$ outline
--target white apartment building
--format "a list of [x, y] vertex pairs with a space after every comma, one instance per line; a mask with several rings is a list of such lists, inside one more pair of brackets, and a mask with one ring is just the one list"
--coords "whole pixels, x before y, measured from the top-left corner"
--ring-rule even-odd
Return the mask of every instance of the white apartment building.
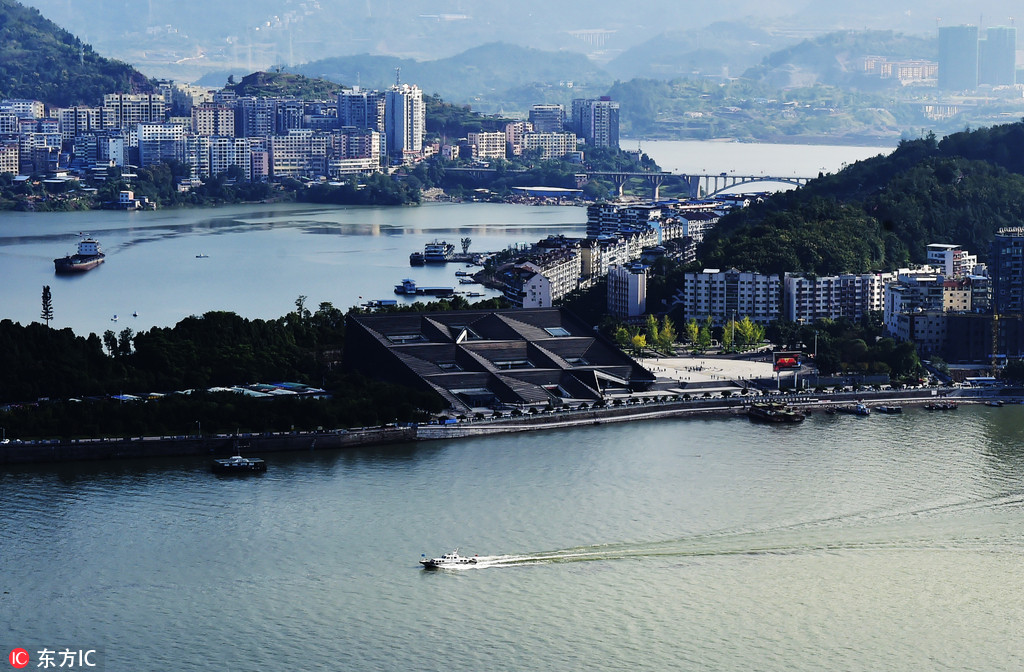
[[71, 140], [77, 136], [102, 129], [102, 112], [101, 108], [77, 106], [73, 107], [56, 109], [54, 115], [58, 119], [60, 131], [64, 140]]
[[610, 314], [621, 319], [638, 318], [646, 312], [647, 275], [645, 270], [636, 271], [626, 266], [615, 264], [610, 267], [607, 276], [607, 307]]
[[103, 101], [103, 116], [102, 121], [105, 128], [113, 129], [120, 128], [130, 128], [142, 123], [161, 123], [165, 120], [166, 112], [166, 106], [163, 95], [157, 94], [125, 94], [116, 93], [105, 95]]
[[959, 245], [933, 243], [927, 246], [927, 258], [928, 264], [937, 267], [945, 277], [950, 278], [958, 277], [972, 274], [977, 264], [977, 255], [971, 255]]
[[327, 134], [314, 132], [310, 129], [293, 129], [286, 135], [277, 135], [269, 137], [269, 145], [271, 172], [274, 177], [290, 176], [294, 177], [308, 175], [327, 175], [327, 154], [328, 138]]
[[5, 99], [0, 102], [0, 112], [10, 112], [20, 118], [33, 119], [38, 119], [45, 116], [45, 107], [43, 102], [35, 100], [19, 99]]
[[783, 283], [778, 275], [766, 275], [750, 272], [742, 272], [735, 269], [724, 271], [717, 269], [706, 269], [700, 273], [685, 273], [683, 289], [677, 291], [673, 301], [674, 305], [682, 305], [687, 317], [701, 320], [711, 316], [713, 324], [720, 326], [733, 318], [740, 319], [747, 317], [759, 324], [767, 324], [777, 320], [781, 314], [781, 307]]
[[858, 320], [871, 311], [883, 310], [886, 275], [878, 274], [847, 274], [836, 276], [805, 277], [796, 275], [785, 274], [785, 317], [790, 321], [808, 323], [821, 319], [837, 319], [842, 317]]
[[577, 139], [575, 134], [571, 133], [525, 133], [523, 137], [523, 151], [529, 151], [538, 149], [542, 150], [541, 159], [559, 158], [576, 150]]
[[233, 108], [220, 105], [204, 104], [192, 107], [191, 114], [191, 128], [194, 133], [204, 136], [220, 136], [235, 137], [235, 114]]
[[345, 90], [337, 95], [337, 109], [338, 123], [341, 128], [350, 127], [358, 129], [371, 129], [379, 133], [385, 133], [385, 94], [375, 90], [363, 90], [358, 87], [349, 90]]
[[506, 123], [505, 129], [505, 133], [509, 156], [521, 156], [523, 148], [525, 134], [535, 131], [531, 122], [523, 121]]
[[209, 175], [214, 176], [226, 173], [231, 166], [236, 166], [242, 170], [247, 181], [252, 179], [252, 165], [250, 144], [247, 139], [224, 136], [214, 136], [209, 138]]
[[481, 158], [505, 158], [506, 154], [506, 137], [505, 133], [499, 132], [469, 132], [467, 136], [468, 143], [472, 145], [476, 148], [476, 157]]
[[186, 161], [186, 156], [185, 140], [189, 130], [181, 125], [165, 123], [139, 123], [137, 127], [137, 133], [141, 167], [171, 160]]
[[423, 150], [423, 139], [425, 131], [425, 106], [422, 99], [422, 91], [415, 85], [402, 84], [394, 86], [385, 93], [385, 130], [388, 156], [392, 162], [408, 162], [420, 156]]
[[0, 174], [9, 173], [15, 175], [19, 173], [20, 150], [19, 144], [17, 140], [4, 140], [0, 139]]

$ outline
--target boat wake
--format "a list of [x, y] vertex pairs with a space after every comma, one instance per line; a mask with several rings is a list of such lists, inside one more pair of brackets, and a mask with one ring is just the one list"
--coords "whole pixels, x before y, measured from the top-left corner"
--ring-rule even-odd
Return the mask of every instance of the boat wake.
[[[927, 503], [895, 510], [862, 512], [751, 529], [726, 530], [655, 542], [618, 543], [577, 547], [544, 552], [474, 557], [477, 562], [452, 569], [494, 569], [546, 564], [677, 558], [686, 559], [744, 556], [821, 555], [833, 553], [864, 553], [895, 550], [906, 551], [936, 550], [970, 552], [1003, 552], [1024, 553], [1024, 525], [1020, 521], [1019, 511], [1024, 508], [1024, 494], [1011, 494], [976, 500], [955, 500]], [[976, 517], [975, 532], [967, 538], [956, 532], [961, 526], [944, 526], [943, 519], [958, 516]]]

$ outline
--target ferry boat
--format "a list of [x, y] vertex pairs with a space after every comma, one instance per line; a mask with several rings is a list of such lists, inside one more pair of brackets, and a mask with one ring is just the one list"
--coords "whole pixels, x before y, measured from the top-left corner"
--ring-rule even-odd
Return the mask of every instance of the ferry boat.
[[423, 256], [425, 263], [445, 263], [452, 260], [455, 254], [455, 246], [449, 242], [436, 240], [431, 243], [426, 244], [424, 248]]
[[259, 458], [246, 458], [238, 455], [227, 458], [214, 460], [212, 466], [212, 472], [226, 474], [264, 472], [268, 469], [264, 460]]
[[448, 553], [436, 558], [428, 558], [424, 555], [421, 556], [420, 564], [426, 569], [438, 569], [462, 567], [469, 565], [474, 565], [478, 562], [476, 557], [470, 558], [459, 555], [457, 548], [452, 553]]
[[804, 414], [791, 408], [784, 404], [778, 403], [755, 402], [748, 409], [747, 414], [751, 419], [765, 422], [780, 423], [795, 423], [802, 422], [805, 418]]
[[76, 254], [54, 259], [56, 273], [61, 274], [79, 273], [90, 270], [104, 262], [105, 255], [102, 251], [97, 240], [92, 238], [84, 238], [79, 241]]

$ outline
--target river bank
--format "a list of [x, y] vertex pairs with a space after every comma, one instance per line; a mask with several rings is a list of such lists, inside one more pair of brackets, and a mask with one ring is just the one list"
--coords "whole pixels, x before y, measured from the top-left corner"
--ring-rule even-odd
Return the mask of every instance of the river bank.
[[763, 399], [785, 403], [807, 413], [823, 413], [828, 407], [863, 402], [869, 405], [880, 403], [908, 405], [923, 405], [940, 398], [970, 404], [996, 398], [1012, 403], [1021, 403], [1021, 398], [1000, 396], [996, 390], [966, 392], [949, 388], [929, 388], [917, 390], [864, 391], [823, 394], [810, 393], [665, 400], [633, 398], [605, 408], [550, 410], [518, 416], [478, 420], [468, 419], [449, 424], [426, 424], [309, 432], [165, 437], [147, 436], [100, 439], [46, 440], [0, 444], [0, 464], [56, 463], [160, 457], [197, 456], [223, 457], [240, 453], [246, 455], [322, 450], [335, 450], [397, 443], [468, 438], [483, 436], [674, 418], [736, 417], [744, 415], [752, 402]]

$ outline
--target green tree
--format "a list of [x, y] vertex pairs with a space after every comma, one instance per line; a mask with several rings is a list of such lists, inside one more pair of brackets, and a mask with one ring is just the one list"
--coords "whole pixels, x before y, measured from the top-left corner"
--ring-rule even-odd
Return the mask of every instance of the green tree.
[[52, 303], [51, 290], [49, 285], [44, 285], [42, 292], [42, 303], [41, 318], [45, 321], [47, 326], [54, 316]]
[[685, 331], [686, 341], [694, 350], [698, 345], [700, 331], [700, 327], [696, 319], [697, 318], [691, 318], [686, 322]]
[[710, 348], [712, 341], [712, 334], [713, 322], [711, 316], [709, 315], [705, 318], [705, 322], [699, 327], [699, 333], [697, 341], [698, 345], [698, 349], [702, 352]]
[[735, 338], [736, 322], [734, 318], [727, 322], [723, 328], [722, 343], [723, 350], [728, 352], [733, 351]]
[[662, 323], [659, 335], [660, 339], [659, 347], [668, 354], [673, 354], [675, 346], [678, 336], [672, 321], [666, 314], [662, 319]]
[[659, 329], [659, 325], [657, 319], [654, 315], [650, 314], [646, 317], [644, 334], [646, 339], [646, 342], [657, 348], [660, 344]]

